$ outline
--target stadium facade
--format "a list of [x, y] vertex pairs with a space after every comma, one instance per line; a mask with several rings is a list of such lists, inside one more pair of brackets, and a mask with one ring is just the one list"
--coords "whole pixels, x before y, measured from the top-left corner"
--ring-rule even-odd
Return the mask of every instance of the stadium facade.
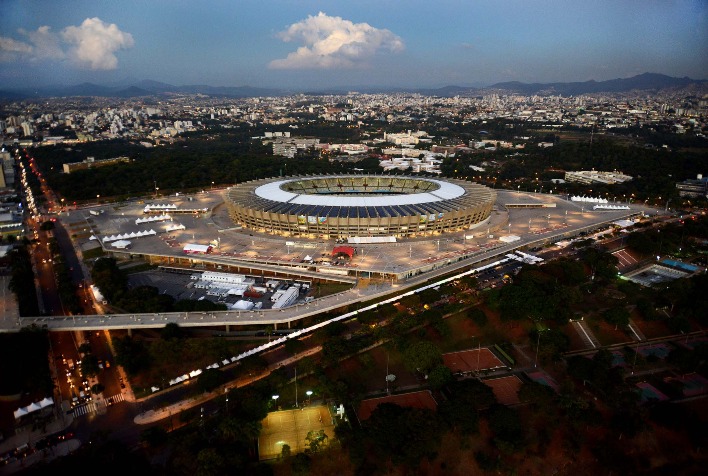
[[226, 200], [230, 215], [234, 222], [248, 229], [284, 236], [294, 236], [327, 238], [376, 237], [384, 236], [403, 237], [427, 236], [470, 229], [483, 223], [489, 218], [495, 201], [495, 192], [487, 187], [466, 181], [408, 176], [374, 175], [323, 175], [265, 179], [238, 184], [227, 191]]

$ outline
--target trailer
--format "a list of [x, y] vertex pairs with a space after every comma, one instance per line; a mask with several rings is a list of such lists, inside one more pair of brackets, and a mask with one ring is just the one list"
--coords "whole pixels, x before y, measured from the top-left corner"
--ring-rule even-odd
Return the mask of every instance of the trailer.
[[206, 254], [211, 253], [213, 249], [211, 245], [191, 244], [186, 244], [183, 248], [183, 252], [189, 254]]

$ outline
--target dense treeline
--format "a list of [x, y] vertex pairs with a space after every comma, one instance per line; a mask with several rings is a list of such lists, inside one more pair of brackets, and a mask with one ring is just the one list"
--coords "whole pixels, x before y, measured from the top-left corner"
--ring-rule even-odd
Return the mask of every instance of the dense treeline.
[[[189, 137], [174, 144], [147, 149], [143, 148], [138, 149], [130, 143], [117, 141], [84, 144], [68, 152], [62, 147], [49, 147], [37, 149], [33, 152], [50, 186], [61, 196], [70, 201], [95, 200], [98, 194], [102, 197], [128, 197], [154, 193], [157, 185], [160, 194], [203, 189], [214, 185], [227, 185], [255, 179], [285, 175], [326, 173], [344, 171], [347, 167], [338, 162], [330, 162], [306, 153], [295, 159], [273, 156], [262, 143], [250, 139], [251, 130], [239, 133], [231, 132], [221, 134], [217, 137], [203, 136]], [[61, 173], [63, 163], [80, 161], [89, 156], [104, 157], [130, 156], [132, 162], [76, 171], [69, 174]]]
[[72, 314], [78, 314], [82, 313], [82, 309], [76, 286], [73, 281], [69, 270], [61, 253], [58, 243], [55, 238], [49, 238], [48, 243], [49, 250], [52, 254], [52, 267], [55, 277], [55, 281], [62, 306], [64, 311], [70, 312]]
[[32, 264], [29, 252], [25, 244], [20, 244], [11, 251], [11, 277], [9, 285], [10, 290], [15, 293], [18, 303], [19, 311], [21, 316], [39, 316], [39, 310], [36, 289]]
[[22, 329], [19, 333], [4, 333], [0, 334], [0, 384], [0, 395], [11, 395], [21, 393], [30, 395], [37, 401], [53, 394], [53, 384], [47, 359], [49, 352], [49, 338], [46, 330], [31, 327]]
[[[672, 198], [676, 207], [678, 194], [675, 183], [687, 178], [694, 178], [706, 168], [706, 155], [700, 151], [653, 149], [643, 147], [622, 145], [612, 139], [596, 139], [592, 142], [556, 141], [554, 147], [540, 148], [530, 144], [522, 151], [499, 151], [468, 155], [463, 154], [445, 159], [441, 167], [445, 175], [463, 177], [481, 176], [481, 180], [492, 186], [515, 188], [528, 191], [539, 190], [542, 185], [547, 192], [555, 187], [557, 193], [563, 193], [598, 196], [628, 200], [634, 195], [634, 201], [662, 197], [663, 203]], [[548, 182], [552, 179], [564, 179], [564, 171], [587, 170], [592, 169], [606, 171], [618, 170], [635, 178], [630, 182], [612, 185], [596, 184], [588, 185], [569, 183], [556, 185]], [[479, 166], [482, 162], [494, 160], [499, 164], [497, 168], [488, 167], [484, 173], [471, 171], [469, 165]]]

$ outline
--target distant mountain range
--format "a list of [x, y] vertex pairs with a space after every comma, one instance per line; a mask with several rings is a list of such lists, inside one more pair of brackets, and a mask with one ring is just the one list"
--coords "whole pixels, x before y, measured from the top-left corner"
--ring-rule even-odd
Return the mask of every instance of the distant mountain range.
[[[614, 93], [638, 90], [657, 92], [662, 90], [683, 88], [696, 86], [703, 87], [708, 86], [708, 80], [697, 80], [686, 77], [679, 78], [653, 73], [646, 73], [631, 77], [602, 81], [541, 83], [502, 82], [483, 88], [466, 87], [453, 85], [435, 89], [353, 88], [361, 92], [376, 93], [410, 92], [430, 96], [446, 97], [459, 96], [473, 96], [495, 91], [528, 95], [560, 95], [567, 96], [594, 93]], [[55, 97], [86, 97], [90, 96], [128, 98], [172, 94], [201, 94], [214, 97], [244, 98], [249, 97], [281, 96], [302, 92], [309, 94], [341, 94], [353, 89], [335, 89], [315, 91], [299, 91], [242, 86], [236, 87], [197, 85], [176, 86], [161, 82], [149, 80], [125, 80], [112, 86], [104, 86], [91, 83], [84, 83], [72, 86], [59, 86], [30, 89], [0, 90], [0, 99], [17, 99]]]

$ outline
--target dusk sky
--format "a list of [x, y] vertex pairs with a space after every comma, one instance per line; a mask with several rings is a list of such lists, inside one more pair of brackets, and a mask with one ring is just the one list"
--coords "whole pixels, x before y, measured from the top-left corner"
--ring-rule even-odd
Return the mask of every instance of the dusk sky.
[[150, 79], [177, 85], [251, 86], [300, 89], [367, 86], [438, 87], [447, 85], [480, 86], [502, 81], [537, 82], [603, 80], [628, 77], [645, 72], [708, 79], [708, 1], [598, 0], [566, 1], [378, 0], [229, 0], [205, 1], [1, 0], [0, 5], [0, 88], [93, 82], [101, 84]]

